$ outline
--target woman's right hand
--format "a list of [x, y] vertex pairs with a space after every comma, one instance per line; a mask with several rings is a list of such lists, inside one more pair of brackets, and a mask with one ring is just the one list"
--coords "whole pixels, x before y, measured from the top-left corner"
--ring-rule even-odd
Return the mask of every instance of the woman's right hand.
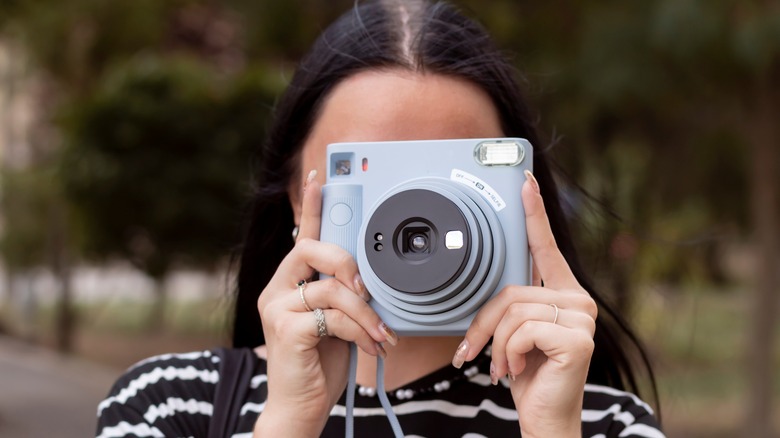
[[[255, 436], [318, 436], [323, 428], [331, 410], [345, 389], [349, 359], [348, 342], [354, 342], [368, 354], [385, 356], [382, 342], [397, 343], [397, 336], [381, 320], [367, 302], [370, 297], [360, 277], [355, 260], [348, 252], [334, 244], [319, 241], [321, 214], [321, 186], [314, 178], [317, 172], [311, 171], [304, 186], [299, 231], [295, 246], [280, 264], [271, 280], [259, 296], [258, 306], [266, 341], [268, 369], [268, 399], [255, 427]], [[328, 336], [320, 337], [314, 313], [305, 309], [296, 284], [301, 280], [310, 278], [317, 272], [334, 277], [310, 282], [305, 287], [305, 301], [311, 309], [323, 308]]]

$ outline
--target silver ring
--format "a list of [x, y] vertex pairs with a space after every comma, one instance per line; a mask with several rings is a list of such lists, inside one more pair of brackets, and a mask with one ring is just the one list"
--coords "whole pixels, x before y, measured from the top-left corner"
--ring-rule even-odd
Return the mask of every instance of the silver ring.
[[553, 307], [555, 311], [554, 317], [552, 323], [554, 325], [556, 324], [558, 319], [559, 313], [559, 309], [557, 305], [552, 303], [550, 304], [549, 305]]
[[308, 305], [305, 299], [304, 295], [304, 291], [306, 287], [307, 284], [305, 280], [300, 280], [297, 284], [297, 286], [300, 298], [302, 303], [307, 311], [311, 312], [312, 310]]
[[313, 311], [315, 318], [317, 324], [318, 336], [321, 337], [327, 336], [327, 327], [323, 310], [321, 308], [317, 308]]

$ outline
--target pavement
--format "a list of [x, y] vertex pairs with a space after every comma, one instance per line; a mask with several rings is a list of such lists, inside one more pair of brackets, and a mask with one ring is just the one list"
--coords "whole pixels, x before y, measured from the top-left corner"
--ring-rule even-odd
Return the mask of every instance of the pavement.
[[96, 407], [108, 392], [112, 384], [121, 374], [121, 370], [112, 369], [76, 358], [69, 357], [7, 337], [0, 336], [0, 438], [36, 438], [40, 437], [79, 438], [95, 436]]

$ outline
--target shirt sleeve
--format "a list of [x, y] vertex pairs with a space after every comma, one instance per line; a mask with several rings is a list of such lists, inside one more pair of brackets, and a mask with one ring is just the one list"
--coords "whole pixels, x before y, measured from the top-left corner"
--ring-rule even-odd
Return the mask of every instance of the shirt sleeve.
[[604, 386], [588, 384], [585, 388], [582, 417], [583, 436], [597, 438], [665, 438], [652, 408], [646, 403], [633, 394]]
[[206, 436], [212, 415], [214, 391], [219, 378], [218, 365], [219, 357], [209, 351], [164, 355], [141, 361], [126, 371], [112, 387], [107, 397], [98, 405], [96, 438], [139, 437]]

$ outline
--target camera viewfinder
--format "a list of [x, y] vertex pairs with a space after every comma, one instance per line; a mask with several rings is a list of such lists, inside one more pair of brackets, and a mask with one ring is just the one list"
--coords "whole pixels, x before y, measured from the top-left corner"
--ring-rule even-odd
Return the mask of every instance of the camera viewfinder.
[[351, 172], [351, 164], [349, 160], [339, 160], [336, 164], [336, 175], [349, 175]]
[[329, 168], [330, 176], [333, 177], [347, 177], [352, 175], [352, 164], [355, 158], [355, 154], [352, 152], [338, 152], [340, 153], [335, 153], [330, 156]]

